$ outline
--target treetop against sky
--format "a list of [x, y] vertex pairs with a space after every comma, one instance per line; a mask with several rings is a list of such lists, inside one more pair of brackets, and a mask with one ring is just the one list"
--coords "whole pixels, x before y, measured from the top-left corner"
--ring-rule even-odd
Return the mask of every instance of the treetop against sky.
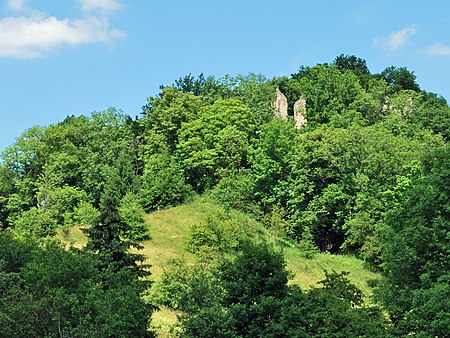
[[447, 33], [450, 13], [450, 5], [446, 0], [434, 1], [432, 5], [421, 1], [379, 1], [375, 2], [345, 1], [303, 1], [283, 0], [276, 2], [250, 0], [246, 1], [231, 0], [226, 2], [184, 1], [74, 0], [60, 1], [40, 0], [2, 0], [0, 4], [0, 69], [2, 76], [0, 87], [2, 106], [0, 113], [2, 128], [0, 146], [2, 150], [26, 129], [34, 125], [47, 125], [61, 120], [68, 115], [88, 114], [93, 111], [101, 111], [113, 106], [132, 116], [138, 115], [148, 96], [156, 95], [160, 85], [172, 83], [176, 78], [190, 73], [216, 76], [261, 73], [269, 77], [294, 73], [302, 65], [311, 66], [333, 60], [336, 55], [353, 54], [366, 59], [372, 73], [377, 73], [390, 66], [406, 67], [415, 73], [420, 87], [450, 99], [450, 88], [446, 80], [450, 74], [450, 38]]

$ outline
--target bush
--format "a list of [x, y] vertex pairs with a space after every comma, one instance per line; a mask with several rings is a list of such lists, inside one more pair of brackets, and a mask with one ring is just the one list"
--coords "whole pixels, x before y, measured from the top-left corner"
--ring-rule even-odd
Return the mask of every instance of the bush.
[[173, 157], [167, 154], [155, 154], [147, 160], [142, 178], [142, 187], [141, 192], [144, 209], [148, 212], [177, 205], [185, 201], [188, 197], [192, 195], [192, 187], [185, 182], [184, 175], [182, 170]]
[[157, 302], [161, 305], [165, 305], [173, 309], [181, 310], [190, 313], [194, 313], [200, 310], [218, 302], [220, 300], [222, 292], [217, 283], [217, 278], [215, 274], [214, 267], [207, 266], [203, 264], [192, 266], [187, 266], [183, 260], [174, 260], [171, 264], [168, 270], [163, 273], [161, 282], [157, 284], [154, 296]]
[[124, 234], [125, 238], [138, 241], [142, 240], [146, 240], [150, 239], [148, 231], [148, 226], [145, 222], [144, 217], [144, 211], [141, 205], [141, 201], [138, 195], [131, 193], [127, 193], [122, 199], [119, 208], [119, 213], [123, 221], [128, 224], [129, 228]]
[[252, 177], [243, 172], [239, 172], [229, 177], [226, 177], [220, 180], [216, 186], [210, 191], [209, 195], [227, 209], [233, 209], [238, 210], [258, 216], [262, 213], [254, 200], [253, 195], [254, 183]]
[[14, 226], [13, 231], [18, 237], [23, 239], [31, 237], [36, 239], [41, 238], [52, 236], [56, 234], [57, 223], [48, 210], [41, 208], [32, 207], [31, 209], [22, 213], [14, 222]]
[[200, 255], [205, 254], [209, 256], [214, 253], [223, 253], [232, 251], [238, 249], [247, 236], [245, 229], [237, 218], [233, 218], [226, 214], [221, 216], [213, 217], [208, 218], [205, 223], [194, 224], [191, 228], [191, 234], [187, 246], [189, 251]]
[[73, 220], [75, 224], [82, 225], [93, 225], [96, 220], [100, 215], [100, 213], [91, 203], [87, 202], [83, 201], [85, 202], [80, 202], [76, 208], [75, 206]]

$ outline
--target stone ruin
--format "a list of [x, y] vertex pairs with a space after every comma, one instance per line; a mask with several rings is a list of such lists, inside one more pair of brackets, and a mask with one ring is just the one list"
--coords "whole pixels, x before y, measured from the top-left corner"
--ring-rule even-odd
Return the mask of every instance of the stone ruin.
[[294, 119], [296, 128], [299, 129], [303, 127], [307, 122], [306, 115], [306, 101], [303, 97], [299, 97], [301, 98], [297, 100], [294, 105]]
[[[274, 108], [274, 113], [275, 117], [281, 118], [284, 120], [288, 120], [288, 104], [286, 96], [281, 92], [279, 88], [276, 88], [276, 94], [275, 99], [273, 104]], [[302, 128], [303, 125], [307, 123], [306, 114], [306, 100], [302, 97], [296, 101], [294, 105], [294, 119], [296, 128], [298, 129]]]
[[278, 117], [287, 120], [287, 116], [288, 105], [286, 96], [277, 88], [276, 90], [276, 94], [274, 103], [274, 107], [275, 111], [274, 110], [275, 117]]

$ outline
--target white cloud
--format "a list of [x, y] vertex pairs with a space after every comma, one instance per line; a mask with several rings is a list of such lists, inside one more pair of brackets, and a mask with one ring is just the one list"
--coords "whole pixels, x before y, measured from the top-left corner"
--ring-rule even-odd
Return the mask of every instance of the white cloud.
[[7, 8], [11, 10], [18, 11], [23, 11], [27, 9], [28, 8], [26, 5], [26, 0], [8, 0], [7, 3]]
[[410, 43], [410, 39], [417, 31], [417, 27], [414, 25], [403, 29], [392, 33], [388, 37], [374, 38], [373, 42], [375, 46], [391, 50], [396, 50], [409, 43]]
[[84, 18], [78, 19], [59, 18], [35, 11], [27, 7], [24, 0], [8, 0], [8, 8], [18, 11], [23, 11], [22, 15], [17, 17], [11, 16], [0, 19], [0, 57], [11, 57], [23, 59], [30, 59], [37, 58], [64, 45], [68, 45], [73, 46], [82, 44], [103, 43], [108, 43], [124, 37], [126, 35], [121, 31], [110, 28], [107, 17], [103, 16], [89, 16]]
[[102, 13], [109, 13], [117, 10], [121, 8], [122, 6], [120, 2], [116, 0], [78, 0], [79, 5], [81, 6], [82, 10], [86, 12], [99, 11]]
[[427, 48], [427, 53], [432, 56], [450, 56], [450, 46], [445, 45], [441, 44], [436, 44]]

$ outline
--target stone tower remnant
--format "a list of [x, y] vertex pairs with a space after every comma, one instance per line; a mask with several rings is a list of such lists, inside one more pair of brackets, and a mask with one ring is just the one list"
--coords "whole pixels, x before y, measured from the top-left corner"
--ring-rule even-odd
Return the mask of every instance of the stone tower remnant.
[[274, 113], [276, 117], [279, 117], [285, 120], [287, 120], [287, 115], [288, 105], [286, 96], [277, 88], [276, 91], [276, 95], [274, 103], [275, 112]]
[[298, 129], [302, 128], [303, 125], [307, 123], [306, 114], [306, 101], [303, 97], [299, 97], [301, 98], [297, 100], [294, 105], [294, 119], [296, 128]]

